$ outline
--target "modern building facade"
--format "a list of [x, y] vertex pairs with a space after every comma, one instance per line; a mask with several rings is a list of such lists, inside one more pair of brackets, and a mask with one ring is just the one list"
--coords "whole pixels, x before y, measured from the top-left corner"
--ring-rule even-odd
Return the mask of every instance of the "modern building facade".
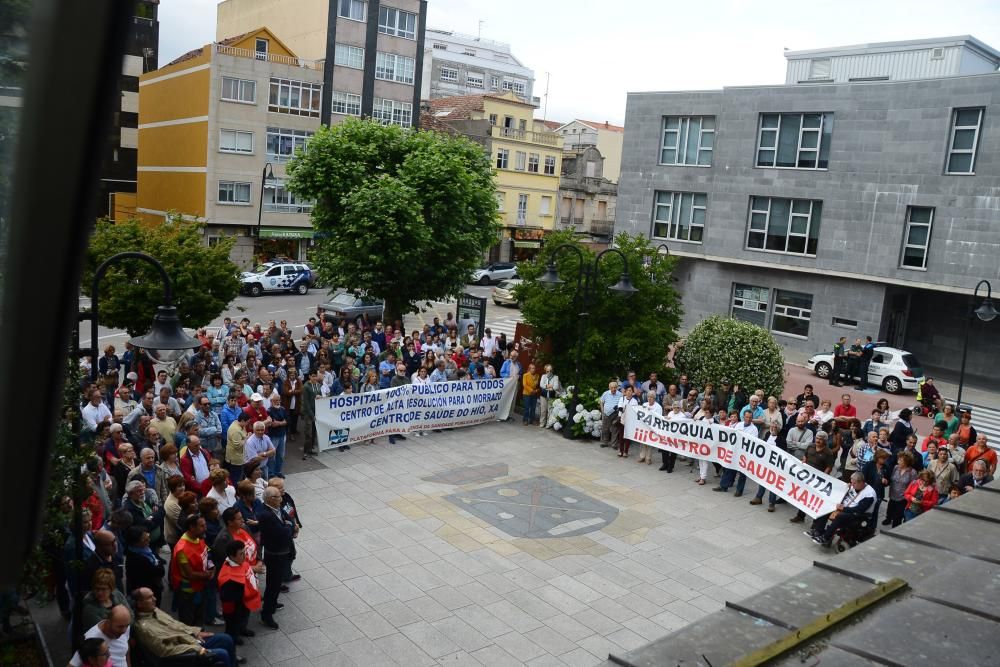
[[490, 250], [490, 261], [520, 261], [537, 255], [546, 235], [555, 229], [562, 154], [562, 138], [532, 116], [537, 106], [521, 101], [511, 90], [498, 95], [487, 94], [444, 98], [429, 101], [423, 128], [462, 134], [481, 144], [491, 157], [496, 173], [498, 207], [504, 223], [499, 243]]
[[564, 149], [568, 151], [580, 149], [591, 146], [596, 147], [603, 158], [603, 177], [616, 184], [620, 176], [624, 131], [624, 127], [605, 122], [596, 122], [576, 119], [558, 127], [555, 131], [563, 136]]
[[618, 186], [603, 175], [605, 159], [595, 145], [578, 144], [577, 148], [564, 148], [559, 186], [558, 229], [572, 229], [585, 241], [596, 247], [607, 247], [612, 239]]
[[300, 57], [322, 64], [324, 94], [322, 100], [320, 117], [324, 123], [336, 124], [348, 116], [362, 116], [406, 127], [418, 125], [424, 52], [424, 41], [427, 0], [223, 0], [217, 9], [217, 41], [266, 26]]
[[106, 143], [102, 148], [103, 162], [100, 184], [99, 214], [114, 219], [125, 219], [136, 215], [138, 112], [138, 87], [140, 75], [157, 69], [159, 47], [158, 0], [135, 0], [126, 38], [125, 54], [117, 87], [120, 102], [114, 114], [111, 128]]
[[[630, 93], [627, 100], [625, 142], [615, 229], [666, 242], [672, 254], [681, 258], [676, 276], [683, 298], [686, 329], [719, 312], [769, 328], [784, 347], [805, 354], [830, 349], [836, 338], [872, 336], [915, 353], [928, 368], [958, 369], [975, 286], [981, 278], [997, 282], [1000, 272], [1000, 74], [995, 72], [1000, 53], [987, 47], [994, 73], [897, 80], [890, 64], [880, 71], [889, 80], [725, 88], [712, 91]], [[1000, 325], [972, 321], [968, 369], [983, 376], [1000, 372]], [[932, 47], [923, 53], [927, 60], [937, 56]]]
[[265, 27], [188, 52], [159, 70], [142, 75], [139, 85], [138, 174], [138, 214], [142, 220], [161, 224], [172, 214], [206, 222], [206, 243], [211, 244], [224, 235], [237, 238], [231, 258], [244, 268], [263, 258], [280, 255], [302, 260], [313, 236], [309, 202], [300, 201], [285, 188], [285, 164], [319, 127], [324, 71], [322, 63], [302, 59]]
[[428, 29], [426, 33], [421, 94], [422, 99], [427, 100], [453, 96], [491, 93], [495, 94], [510, 91], [523, 101], [538, 104], [538, 98], [533, 97], [535, 73], [512, 54], [509, 44], [440, 29]]

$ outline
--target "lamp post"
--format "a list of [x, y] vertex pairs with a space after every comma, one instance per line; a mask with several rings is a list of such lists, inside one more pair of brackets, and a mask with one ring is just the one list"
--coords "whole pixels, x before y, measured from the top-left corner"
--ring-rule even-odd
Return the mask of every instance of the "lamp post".
[[[200, 348], [200, 341], [184, 332], [172, 301], [172, 283], [163, 265], [150, 255], [140, 252], [123, 252], [114, 255], [99, 265], [95, 272], [91, 285], [91, 309], [89, 313], [78, 313], [78, 323], [90, 321], [90, 342], [88, 348], [79, 348], [79, 327], [74, 327], [74, 349], [78, 357], [90, 353], [91, 363], [89, 377], [90, 383], [97, 382], [98, 366], [99, 283], [111, 265], [133, 258], [144, 261], [156, 268], [163, 283], [164, 291], [163, 305], [158, 307], [148, 334], [131, 338], [128, 342], [136, 347], [145, 349], [151, 358], [162, 363], [169, 363], [180, 358], [188, 351]], [[83, 556], [83, 533], [81, 503], [83, 494], [80, 485], [84, 471], [76, 479], [73, 525], [73, 534], [75, 542], [75, 558], [82, 566]], [[78, 570], [74, 592], [73, 644], [82, 636], [82, 609], [81, 574]], [[80, 429], [80, 416], [73, 420], [73, 431], [74, 445], [77, 450], [81, 448]]]
[[[580, 261], [577, 276], [577, 284], [574, 294], [574, 302], [579, 305], [578, 320], [578, 331], [575, 355], [575, 379], [568, 411], [571, 419], [574, 414], [579, 400], [579, 388], [581, 380], [581, 357], [589, 314], [589, 307], [599, 282], [599, 269], [602, 258], [609, 253], [614, 253], [620, 256], [623, 262], [623, 271], [617, 283], [608, 288], [613, 294], [627, 298], [638, 290], [633, 286], [629, 274], [627, 256], [618, 248], [608, 248], [597, 255], [592, 265], [585, 263], [582, 250], [574, 244], [564, 243], [554, 248], [549, 260], [545, 274], [537, 281], [546, 289], [553, 289], [565, 282], [559, 278], [555, 262], [556, 257], [563, 249], [570, 249], [576, 253]], [[564, 437], [573, 438], [571, 423], [564, 431]]]
[[981, 280], [976, 286], [973, 295], [973, 305], [978, 297], [980, 288], [985, 285], [987, 292], [979, 307], [970, 311], [966, 324], [966, 328], [959, 382], [958, 393], [956, 403], [956, 407], [960, 409], [964, 383], [964, 379], [971, 326], [975, 317], [984, 322], [989, 322], [996, 318], [998, 312], [993, 303], [992, 299], [991, 284], [986, 280]]
[[258, 213], [257, 229], [256, 230], [257, 243], [260, 244], [260, 236], [262, 219], [262, 215], [264, 199], [264, 192], [268, 182], [276, 180], [273, 174], [273, 167], [271, 163], [267, 161], [262, 170], [262, 177]]

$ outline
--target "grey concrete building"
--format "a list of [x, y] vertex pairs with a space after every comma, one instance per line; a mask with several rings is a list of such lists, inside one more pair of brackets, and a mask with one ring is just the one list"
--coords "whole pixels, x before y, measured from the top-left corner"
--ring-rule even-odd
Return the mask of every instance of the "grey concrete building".
[[[835, 338], [872, 336], [915, 353], [929, 369], [958, 369], [975, 285], [984, 278], [1000, 288], [1000, 73], [907, 80], [742, 87], [708, 91], [629, 93], [627, 102], [624, 146], [615, 231], [647, 234], [682, 259], [676, 272], [688, 329], [708, 315], [720, 313], [756, 322], [769, 329], [786, 349], [805, 354], [830, 349]], [[972, 321], [968, 368], [970, 373], [988, 377], [1000, 371], [1000, 321], [985, 323]], [[996, 69], [1000, 53], [987, 47]]]

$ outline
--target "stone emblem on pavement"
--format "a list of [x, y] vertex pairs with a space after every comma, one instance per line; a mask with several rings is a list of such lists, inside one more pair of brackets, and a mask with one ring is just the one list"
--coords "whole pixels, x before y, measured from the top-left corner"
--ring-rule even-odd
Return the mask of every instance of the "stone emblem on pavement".
[[543, 476], [539, 476], [456, 493], [446, 497], [448, 501], [516, 538], [541, 538], [578, 536], [605, 528], [618, 516], [619, 510], [584, 493]]

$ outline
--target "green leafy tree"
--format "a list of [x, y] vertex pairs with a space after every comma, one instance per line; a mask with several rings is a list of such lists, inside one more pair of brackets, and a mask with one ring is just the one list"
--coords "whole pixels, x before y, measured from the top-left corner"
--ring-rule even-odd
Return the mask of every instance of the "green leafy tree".
[[752, 392], [760, 387], [767, 395], [780, 396], [784, 385], [784, 362], [781, 349], [768, 331], [751, 323], [715, 315], [705, 320], [695, 327], [677, 349], [674, 356], [674, 364], [681, 371], [687, 373], [691, 381], [700, 386], [710, 382], [717, 387], [724, 378]]
[[[165, 224], [148, 225], [135, 220], [119, 223], [100, 221], [90, 239], [82, 283], [84, 291], [89, 294], [94, 272], [103, 261], [120, 252], [131, 251], [145, 252], [161, 262], [172, 280], [173, 298], [181, 323], [187, 327], [199, 327], [209, 323], [220, 314], [239, 293], [238, 267], [228, 257], [234, 239], [223, 239], [211, 248], [203, 244], [203, 224], [177, 219]], [[132, 336], [146, 334], [158, 306], [163, 305], [163, 284], [159, 273], [149, 264], [140, 260], [124, 260], [110, 266], [99, 285], [99, 316], [101, 325], [125, 330]]]
[[500, 229], [491, 163], [481, 146], [466, 139], [430, 132], [417, 132], [363, 120], [350, 119], [332, 128], [321, 128], [310, 141], [308, 151], [298, 155], [288, 164], [289, 188], [299, 196], [315, 201], [311, 219], [317, 232], [314, 262], [321, 283], [366, 293], [385, 302], [385, 318], [391, 321], [416, 310], [415, 303], [442, 299], [459, 294], [487, 248], [495, 243]]
[[[643, 236], [616, 235], [616, 247], [626, 254], [631, 281], [638, 291], [629, 297], [618, 296], [608, 289], [621, 278], [623, 264], [617, 253], [609, 253], [600, 260], [599, 271], [587, 308], [586, 329], [581, 352], [581, 392], [591, 388], [606, 388], [609, 377], [621, 377], [628, 369], [643, 374], [664, 369], [668, 348], [676, 341], [681, 314], [680, 302], [671, 282], [671, 272], [676, 260], [657, 253]], [[535, 260], [519, 264], [518, 274], [524, 281], [517, 289], [525, 321], [533, 326], [535, 336], [541, 340], [548, 338], [552, 344], [549, 358], [566, 386], [574, 382], [575, 358], [582, 307], [576, 291], [581, 260], [574, 251], [560, 250], [556, 257], [556, 267], [564, 283], [551, 290], [544, 289], [536, 280], [544, 273], [555, 248], [565, 243], [575, 245], [583, 254], [585, 267], [593, 267], [595, 254], [577, 241], [571, 230], [549, 234], [543, 248]]]

